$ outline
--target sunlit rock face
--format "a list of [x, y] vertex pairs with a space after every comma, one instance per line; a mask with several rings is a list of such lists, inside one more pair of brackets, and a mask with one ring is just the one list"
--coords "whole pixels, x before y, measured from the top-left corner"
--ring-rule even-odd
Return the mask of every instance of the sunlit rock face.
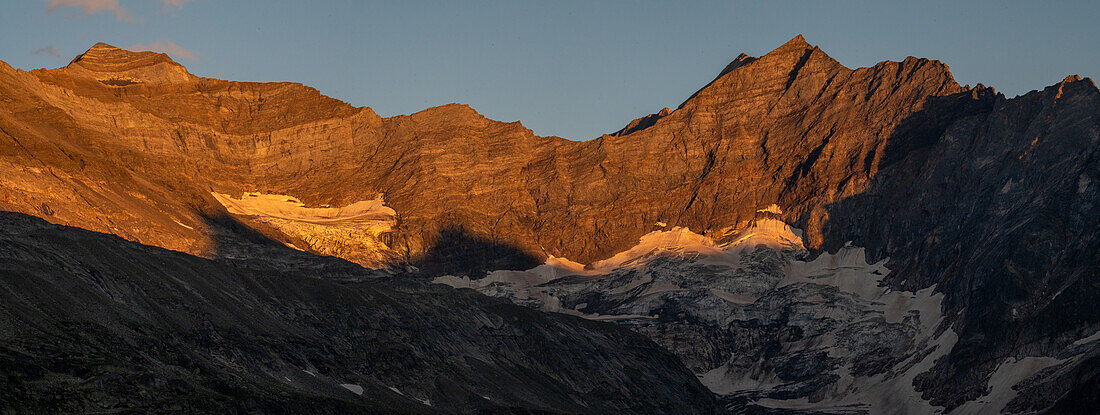
[[70, 64], [64, 68], [65, 72], [76, 77], [90, 77], [108, 86], [123, 86], [139, 84], [161, 84], [194, 82], [197, 78], [189, 73], [183, 66], [175, 62], [167, 54], [152, 52], [133, 52], [103, 43], [98, 43], [84, 53], [74, 58]]
[[209, 222], [227, 213], [209, 193], [240, 195], [244, 192], [291, 195], [310, 206], [344, 206], [381, 195], [401, 217], [386, 245], [409, 258], [430, 250], [440, 229], [457, 226], [476, 236], [512, 246], [541, 259], [554, 255], [589, 263], [628, 249], [658, 221], [713, 235], [752, 219], [760, 206], [778, 202], [790, 207], [780, 218], [804, 228], [807, 246], [816, 247], [827, 202], [859, 192], [876, 172], [885, 147], [899, 124], [934, 98], [958, 93], [961, 110], [991, 94], [987, 88], [968, 90], [956, 84], [943, 63], [914, 58], [857, 69], [846, 68], [799, 36], [761, 58], [740, 58], [675, 110], [662, 111], [650, 122], [632, 124], [630, 132], [581, 142], [535, 135], [519, 123], [491, 121], [465, 105], [449, 104], [405, 116], [381, 118], [368, 108], [355, 108], [299, 84], [232, 82], [193, 76], [164, 54], [132, 52], [98, 43], [66, 68], [22, 72], [0, 64], [0, 91], [5, 97], [4, 140], [21, 143], [2, 154], [5, 177], [15, 178], [0, 191], [0, 204], [9, 210], [48, 215], [55, 222], [119, 234], [132, 240], [203, 255], [216, 254]]

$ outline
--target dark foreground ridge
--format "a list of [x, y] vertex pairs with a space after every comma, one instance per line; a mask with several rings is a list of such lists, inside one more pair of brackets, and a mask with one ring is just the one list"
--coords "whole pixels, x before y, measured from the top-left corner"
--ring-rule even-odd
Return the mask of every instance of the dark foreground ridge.
[[20, 213], [0, 212], [0, 357], [0, 408], [15, 413], [165, 412], [240, 413], [634, 413], [701, 414], [714, 412], [714, 398], [676, 358], [643, 337], [615, 326], [562, 315], [546, 314], [474, 293], [442, 287], [387, 281], [363, 270], [364, 282], [335, 282], [292, 270], [259, 272], [228, 262], [219, 262], [129, 242], [117, 237], [56, 225]]

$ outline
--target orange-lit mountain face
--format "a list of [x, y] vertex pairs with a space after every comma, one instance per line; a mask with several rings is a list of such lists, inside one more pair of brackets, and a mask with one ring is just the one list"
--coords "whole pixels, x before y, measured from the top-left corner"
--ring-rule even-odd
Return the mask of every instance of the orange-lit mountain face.
[[[301, 362], [344, 346], [349, 315], [324, 305], [331, 279], [393, 292], [451, 298], [457, 291], [422, 287], [427, 278], [541, 309], [624, 325], [650, 340], [572, 326], [575, 320], [515, 320], [544, 334], [562, 331], [585, 353], [632, 343], [629, 355], [603, 356], [584, 368], [613, 369], [609, 390], [627, 391], [600, 410], [669, 413], [713, 405], [689, 369], [728, 407], [851, 409], [879, 412], [1080, 410], [1096, 400], [1100, 351], [1100, 253], [1100, 93], [1091, 79], [1072, 76], [1055, 85], [1010, 100], [983, 85], [960, 87], [942, 62], [913, 58], [850, 70], [798, 36], [762, 57], [739, 56], [681, 105], [635, 119], [621, 130], [586, 142], [536, 136], [520, 124], [489, 120], [465, 105], [449, 104], [387, 119], [299, 84], [236, 82], [197, 77], [164, 54], [128, 51], [99, 43], [62, 68], [21, 71], [0, 62], [0, 209], [214, 260], [210, 262], [17, 218], [0, 241], [0, 257], [22, 261], [4, 273], [33, 276], [36, 260], [22, 258], [59, 241], [56, 256], [76, 263], [49, 269], [95, 287], [101, 274], [124, 281], [132, 275], [98, 261], [75, 260], [70, 240], [88, 241], [114, 255], [165, 258], [165, 274], [184, 282], [210, 271], [233, 276], [234, 286], [251, 294], [253, 273], [322, 275], [324, 292], [264, 291], [275, 308], [290, 302], [332, 317], [321, 324], [279, 308], [256, 321], [293, 320], [327, 335], [321, 351], [298, 348], [297, 330], [251, 333], [301, 354], [249, 372], [261, 379], [286, 367], [316, 372]], [[419, 353], [449, 353], [448, 341], [460, 341], [496, 351], [492, 371], [499, 381], [554, 345], [514, 342], [508, 333], [481, 344], [480, 330], [515, 331], [491, 317], [445, 318], [453, 333]], [[345, 358], [382, 375], [364, 389], [386, 393], [399, 378], [417, 395], [460, 413], [472, 395], [490, 392], [422, 382], [431, 370], [404, 377], [405, 361], [385, 370], [370, 367], [371, 359], [344, 351], [322, 358], [330, 367]], [[556, 362], [537, 366], [550, 386], [513, 389], [500, 405], [547, 409], [569, 399], [569, 410], [585, 414], [604, 392], [562, 381]], [[689, 400], [648, 412], [629, 405], [655, 384], [666, 402], [682, 387], [694, 392]], [[441, 322], [439, 307], [408, 300], [409, 310], [381, 305], [377, 315], [428, 315]], [[474, 386], [483, 354], [467, 351], [453, 375]], [[462, 290], [461, 305], [511, 317], [484, 298]], [[194, 302], [215, 311], [233, 309], [229, 302], [198, 300], [182, 289], [171, 301]], [[642, 383], [630, 383], [633, 360], [658, 359]], [[388, 320], [366, 330], [397, 330], [400, 325]]]
[[[718, 234], [748, 220], [754, 211], [775, 202], [788, 210], [788, 221], [806, 226], [810, 246], [819, 246], [826, 204], [863, 190], [880, 165], [898, 125], [934, 97], [949, 97], [960, 105], [978, 105], [991, 99], [992, 90], [960, 88], [941, 62], [913, 58], [850, 71], [799, 36], [763, 57], [740, 59], [676, 110], [663, 115], [646, 128], [584, 142], [535, 136], [520, 124], [488, 120], [467, 106], [450, 104], [403, 117], [381, 118], [368, 108], [355, 108], [297, 84], [232, 82], [195, 77], [163, 54], [130, 52], [99, 43], [64, 68], [23, 72], [4, 67], [0, 84], [6, 101], [2, 121], [6, 145], [0, 207], [41, 216], [61, 224], [117, 234], [131, 240], [202, 255], [212, 254], [209, 217], [226, 214], [211, 192], [239, 197], [245, 192], [286, 195], [313, 207], [340, 207], [381, 197], [396, 213], [399, 225], [379, 236], [399, 256], [414, 256], [432, 247], [443, 227], [461, 227], [465, 232], [517, 247], [534, 257], [563, 256], [584, 262], [605, 258], [625, 248], [659, 222]], [[332, 244], [357, 244], [283, 228], [277, 237], [302, 249], [340, 255]], [[358, 260], [377, 267], [389, 256]]]

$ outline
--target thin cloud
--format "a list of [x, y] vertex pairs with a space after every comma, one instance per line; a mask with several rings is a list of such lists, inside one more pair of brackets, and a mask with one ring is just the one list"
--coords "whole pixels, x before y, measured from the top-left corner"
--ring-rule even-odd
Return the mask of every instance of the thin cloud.
[[146, 51], [144, 50], [166, 53], [174, 57], [189, 60], [196, 60], [196, 54], [179, 46], [170, 40], [166, 39], [159, 39], [150, 44], [134, 44], [127, 49], [138, 51]]
[[56, 58], [60, 58], [61, 56], [60, 52], [52, 45], [48, 45], [48, 46], [37, 49], [32, 52], [32, 55], [48, 55]]
[[162, 0], [163, 5], [167, 8], [169, 7], [173, 7], [177, 9], [182, 9], [184, 5], [193, 0]]
[[[66, 8], [71, 7], [81, 9], [85, 15], [90, 15], [102, 12], [113, 12], [119, 21], [133, 21], [133, 18], [128, 9], [119, 5], [118, 0], [49, 0], [46, 9], [48, 14], [60, 8]], [[175, 0], [163, 0], [167, 2]]]

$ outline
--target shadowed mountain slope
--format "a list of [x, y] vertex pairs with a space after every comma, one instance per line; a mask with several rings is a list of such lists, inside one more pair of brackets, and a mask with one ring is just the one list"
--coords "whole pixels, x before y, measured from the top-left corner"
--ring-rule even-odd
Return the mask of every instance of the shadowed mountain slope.
[[21, 214], [2, 212], [0, 216], [0, 363], [0, 409], [20, 413], [153, 412], [218, 413], [241, 412], [286, 413], [713, 413], [715, 399], [675, 357], [639, 335], [614, 326], [566, 316], [541, 313], [503, 301], [440, 286], [380, 279], [368, 270], [348, 271], [341, 282], [318, 277], [319, 272], [299, 269], [256, 270], [239, 261], [219, 262], [129, 242], [113, 236], [55, 225]]
[[[965, 116], [957, 112], [924, 118], [957, 117], [956, 121], [933, 130], [918, 123], [912, 129], [904, 147], [889, 149], [886, 157], [897, 162], [882, 168], [867, 191], [831, 205], [826, 235], [834, 247], [850, 240], [868, 247], [871, 260], [889, 259], [891, 285], [900, 289], [917, 289], [932, 286], [945, 293], [944, 311], [958, 319], [953, 328], [961, 338], [950, 354], [916, 382], [936, 404], [951, 407], [979, 398], [987, 391], [986, 381], [1005, 359], [1019, 360], [1031, 356], [1060, 356], [1100, 330], [1100, 189], [1100, 92], [1090, 79], [1071, 76], [1059, 84], [1009, 100], [996, 96], [988, 110]], [[1094, 363], [1071, 370], [1064, 365], [1044, 382], [1033, 383], [1020, 393], [1033, 397], [1012, 402], [1009, 409], [1034, 411], [1045, 408], [1074, 390], [1096, 390], [1097, 372]], [[1091, 411], [1092, 403], [1078, 395], [1065, 401], [1061, 411]]]

